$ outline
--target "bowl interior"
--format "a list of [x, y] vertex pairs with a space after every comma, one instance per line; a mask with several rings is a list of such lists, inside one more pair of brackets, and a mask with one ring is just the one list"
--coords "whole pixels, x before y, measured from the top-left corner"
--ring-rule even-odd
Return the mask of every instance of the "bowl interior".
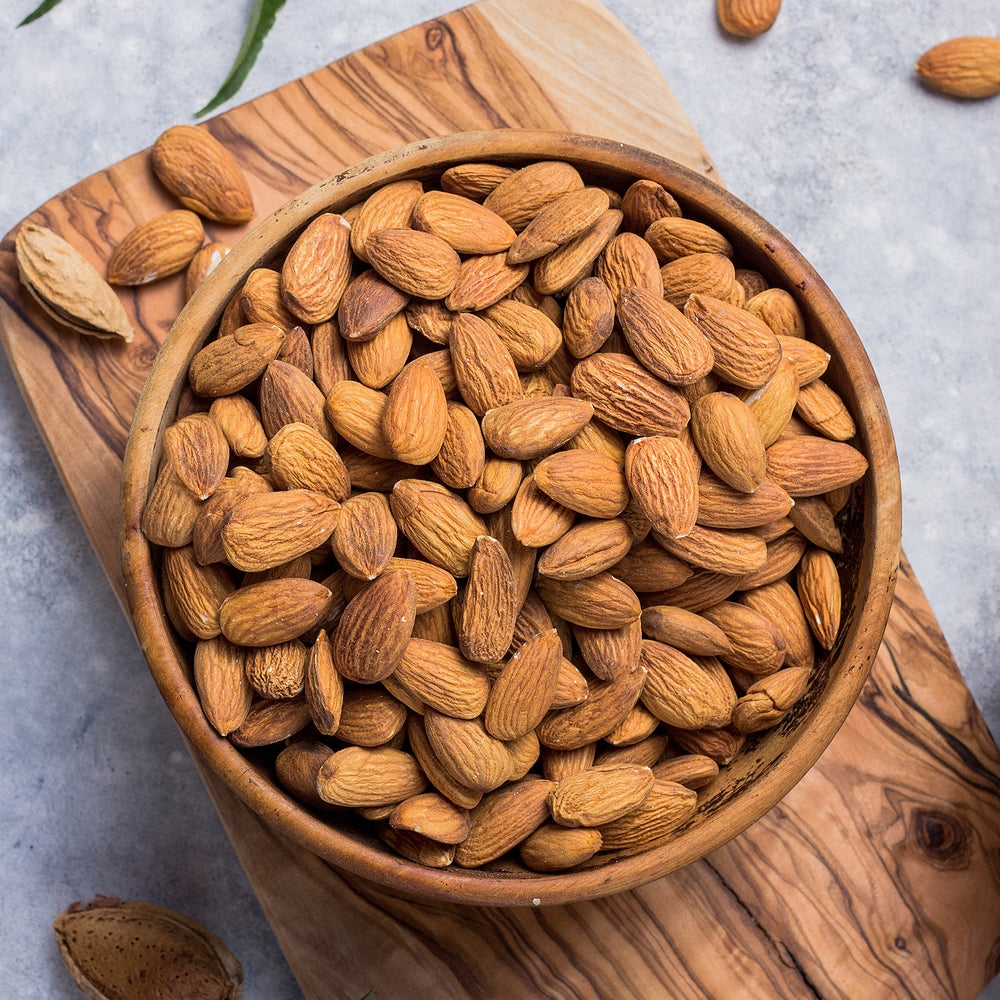
[[[266, 217], [215, 269], [180, 314], [158, 356], [138, 404], [123, 466], [122, 553], [126, 590], [137, 635], [159, 689], [184, 734], [210, 771], [280, 832], [336, 866], [404, 893], [448, 901], [496, 905], [563, 903], [632, 888], [695, 861], [742, 831], [782, 798], [816, 761], [845, 719], [867, 677], [888, 617], [899, 554], [900, 510], [898, 467], [886, 408], [869, 360], [850, 322], [823, 281], [785, 238], [743, 203], [704, 177], [654, 154], [612, 141], [565, 133], [501, 130], [428, 139], [369, 159], [319, 183]], [[163, 608], [156, 552], [139, 530], [142, 510], [156, 473], [163, 429], [173, 420], [191, 358], [210, 336], [227, 302], [251, 270], [277, 260], [313, 216], [322, 211], [342, 211], [391, 180], [437, 176], [450, 165], [478, 160], [517, 165], [540, 159], [562, 159], [575, 165], [588, 181], [623, 189], [638, 177], [660, 181], [677, 199], [686, 215], [717, 227], [733, 241], [737, 257], [795, 295], [808, 323], [810, 336], [833, 356], [825, 380], [843, 397], [858, 427], [856, 445], [869, 460], [869, 470], [844, 513], [845, 552], [839, 561], [847, 601], [837, 645], [820, 658], [808, 692], [778, 726], [756, 736], [700, 795], [701, 805], [694, 817], [667, 841], [616, 855], [614, 861], [553, 875], [538, 874], [508, 862], [473, 870], [425, 868], [396, 856], [365, 830], [316, 815], [287, 795], [273, 777], [270, 754], [241, 752], [208, 725], [191, 684], [190, 650], [174, 635]]]

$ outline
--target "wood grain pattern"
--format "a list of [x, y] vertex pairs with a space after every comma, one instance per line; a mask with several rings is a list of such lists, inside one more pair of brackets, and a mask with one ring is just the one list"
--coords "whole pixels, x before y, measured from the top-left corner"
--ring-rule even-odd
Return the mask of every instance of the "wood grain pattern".
[[[306, 996], [356, 998], [372, 987], [383, 997], [730, 997], [972, 998], [996, 972], [1000, 958], [1000, 757], [949, 653], [918, 585], [904, 563], [886, 636], [861, 700], [819, 763], [765, 819], [704, 861], [636, 891], [573, 906], [498, 910], [412, 902], [336, 871], [270, 829], [203, 768], [206, 785]], [[593, 0], [486, 0], [361, 51], [213, 120], [209, 126], [245, 163], [260, 217], [317, 179], [376, 151], [427, 136], [483, 127], [571, 128], [650, 147], [712, 176], [712, 161], [654, 66], [617, 21]], [[18, 289], [11, 233], [0, 245], [0, 334], [16, 377], [89, 536], [119, 594], [117, 494], [125, 438], [142, 382], [182, 300], [179, 279], [124, 295], [138, 333], [132, 346], [89, 342], [55, 329]], [[170, 205], [139, 153], [54, 198], [30, 217], [68, 236], [99, 268], [129, 227]], [[231, 242], [245, 230], [209, 225], [210, 238]]]

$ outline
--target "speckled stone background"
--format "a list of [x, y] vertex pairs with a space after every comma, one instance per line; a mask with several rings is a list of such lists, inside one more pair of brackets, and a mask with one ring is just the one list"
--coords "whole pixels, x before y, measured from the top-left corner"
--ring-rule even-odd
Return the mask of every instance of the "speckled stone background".
[[[894, 423], [902, 471], [905, 549], [992, 733], [1000, 735], [1000, 680], [997, 676], [1000, 617], [1000, 157], [1000, 99], [963, 103], [931, 94], [914, 79], [913, 62], [929, 46], [960, 34], [1000, 35], [1000, 10], [994, 0], [851, 0], [823, 4], [788, 1], [771, 33], [748, 43], [724, 37], [716, 25], [713, 0], [604, 0], [661, 68], [703, 139], [728, 186], [783, 231], [817, 267], [851, 316], [873, 359]], [[294, 1000], [301, 997], [70, 505], [6, 363], [0, 362], [0, 666], [4, 676], [0, 754], [0, 996], [20, 1000], [57, 1000], [79, 996], [61, 964], [50, 929], [52, 918], [71, 901], [101, 893], [149, 900], [187, 912], [221, 935], [246, 966], [246, 1000]], [[0, 14], [0, 234], [70, 184], [148, 145], [169, 125], [190, 120], [226, 75], [252, 5], [250, 0], [226, 3], [66, 0], [33, 26], [14, 30], [35, 0], [10, 0]], [[246, 100], [376, 40], [448, 11], [448, 0], [389, 0], [378, 5], [330, 0], [289, 0], [238, 100]]]

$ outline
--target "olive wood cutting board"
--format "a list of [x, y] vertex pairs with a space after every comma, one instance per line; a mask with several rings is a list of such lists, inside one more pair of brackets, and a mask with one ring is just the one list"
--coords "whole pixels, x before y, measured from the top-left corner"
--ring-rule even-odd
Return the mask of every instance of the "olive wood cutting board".
[[[780, 804], [752, 827], [708, 858], [643, 888], [576, 905], [519, 909], [475, 908], [407, 900], [358, 878], [340, 873], [264, 824], [198, 762], [208, 790], [300, 985], [308, 1000], [355, 999], [374, 986], [377, 1000], [414, 997], [459, 998], [831, 998], [972, 1000], [1000, 965], [1000, 755], [904, 558], [884, 642], [859, 702], [820, 761]], [[376, 152], [429, 136], [483, 128], [530, 127], [586, 132], [650, 148], [714, 178], [712, 161], [657, 68], [620, 23], [594, 0], [484, 0], [364, 49], [209, 121], [206, 126], [237, 154], [250, 180], [259, 218], [315, 181]], [[122, 295], [138, 334], [130, 345], [87, 340], [55, 328], [18, 285], [13, 232], [0, 243], [0, 334], [19, 385], [113, 588], [122, 599], [117, 516], [122, 455], [136, 401], [157, 350], [183, 301], [180, 276]], [[29, 218], [62, 233], [102, 270], [111, 250], [133, 225], [175, 205], [157, 185], [142, 151], [52, 198]], [[206, 224], [210, 238], [232, 244], [245, 229]]]

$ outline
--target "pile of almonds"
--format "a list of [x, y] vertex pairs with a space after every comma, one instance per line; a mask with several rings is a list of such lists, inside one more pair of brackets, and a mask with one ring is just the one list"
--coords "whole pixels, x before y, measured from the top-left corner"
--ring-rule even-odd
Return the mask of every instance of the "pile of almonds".
[[726, 235], [690, 217], [660, 183], [639, 179], [622, 192], [588, 182], [569, 162], [539, 161], [518, 168], [479, 161], [451, 167], [434, 179], [393, 181], [343, 212], [315, 216], [280, 262], [252, 271], [224, 311], [216, 335], [197, 352], [144, 514], [142, 530], [162, 551], [162, 594], [170, 621], [194, 645], [193, 679], [208, 721], [239, 748], [273, 748], [278, 781], [309, 808], [360, 817], [395, 851], [424, 865], [478, 867], [514, 852], [534, 871], [559, 871], [667, 836], [694, 815], [699, 792], [755, 733], [781, 722], [809, 686], [817, 654], [835, 645], [843, 600], [834, 556], [843, 549], [836, 516], [867, 469], [847, 406], [822, 378], [830, 356], [807, 338], [805, 320], [793, 296], [740, 264]]

